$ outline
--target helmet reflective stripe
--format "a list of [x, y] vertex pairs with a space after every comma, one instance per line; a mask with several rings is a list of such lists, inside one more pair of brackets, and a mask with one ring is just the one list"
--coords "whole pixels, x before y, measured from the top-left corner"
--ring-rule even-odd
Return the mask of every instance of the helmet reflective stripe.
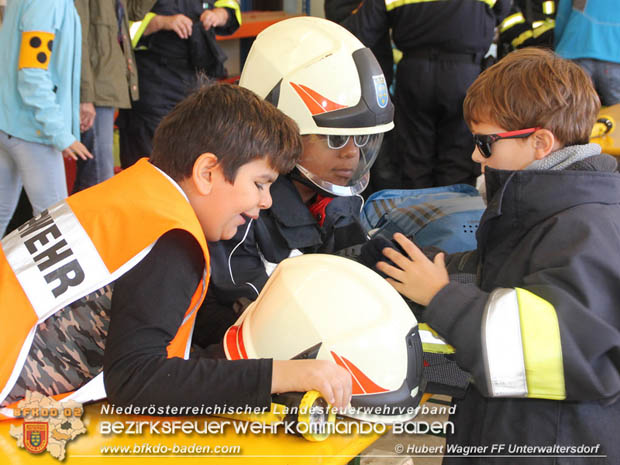
[[331, 354], [336, 363], [346, 369], [351, 374], [353, 383], [352, 388], [352, 395], [361, 394], [372, 394], [376, 393], [387, 392], [388, 390], [376, 384], [369, 378], [357, 367], [349, 360], [345, 357], [337, 355], [335, 352], [331, 351]]
[[346, 106], [338, 104], [330, 100], [306, 86], [290, 82], [290, 84], [295, 90], [313, 116], [319, 114], [344, 108], [346, 108]]

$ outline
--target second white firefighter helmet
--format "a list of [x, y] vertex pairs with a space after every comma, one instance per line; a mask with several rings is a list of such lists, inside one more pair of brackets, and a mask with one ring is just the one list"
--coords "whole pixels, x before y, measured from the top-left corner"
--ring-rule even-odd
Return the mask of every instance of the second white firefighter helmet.
[[257, 358], [290, 359], [319, 359], [333, 361], [347, 370], [352, 376], [353, 393], [350, 410], [347, 415], [358, 419], [388, 423], [406, 421], [414, 417], [422, 394], [423, 353], [416, 319], [402, 297], [380, 276], [359, 263], [342, 257], [322, 254], [308, 254], [285, 260], [278, 265], [258, 297], [227, 332], [224, 338], [224, 346], [227, 358], [232, 360]]
[[301, 174], [319, 188], [331, 195], [349, 196], [357, 194], [365, 189], [369, 181], [369, 171], [379, 152], [384, 133], [392, 129], [394, 110], [383, 73], [373, 53], [346, 29], [328, 20], [312, 17], [296, 17], [279, 22], [267, 28], [258, 35], [249, 53], [240, 78], [240, 85], [249, 89], [270, 102], [294, 120], [299, 126], [301, 135], [314, 135], [324, 140], [333, 151], [333, 156], [338, 156], [337, 150], [351, 144], [351, 151], [357, 149], [359, 161], [346, 180], [336, 182], [322, 177], [309, 169], [303, 157], [297, 168]]

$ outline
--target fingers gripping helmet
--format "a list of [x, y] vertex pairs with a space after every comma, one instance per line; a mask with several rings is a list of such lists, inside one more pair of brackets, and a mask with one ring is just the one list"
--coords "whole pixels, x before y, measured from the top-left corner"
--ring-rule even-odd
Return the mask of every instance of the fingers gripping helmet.
[[383, 133], [392, 129], [394, 108], [390, 100], [385, 78], [372, 52], [347, 30], [332, 21], [314, 17], [298, 17], [279, 22], [266, 29], [258, 35], [249, 53], [240, 78], [240, 85], [253, 91], [270, 102], [298, 123], [301, 135], [315, 135], [329, 136], [329, 148], [335, 148], [346, 145], [350, 135], [359, 149], [359, 162], [346, 183], [342, 185], [323, 179], [300, 164], [297, 169], [316, 186], [333, 195], [354, 195], [362, 191], [369, 183], [369, 171], [377, 156], [382, 140]]
[[406, 421], [414, 417], [422, 394], [422, 348], [416, 319], [400, 295], [380, 276], [359, 263], [342, 257], [319, 254], [307, 254], [282, 261], [271, 276], [256, 301], [249, 305], [236, 323], [224, 335], [224, 348], [228, 359], [268, 358], [279, 359], [320, 359], [333, 361], [347, 370], [352, 376], [353, 394], [349, 416], [363, 420], [389, 422]]

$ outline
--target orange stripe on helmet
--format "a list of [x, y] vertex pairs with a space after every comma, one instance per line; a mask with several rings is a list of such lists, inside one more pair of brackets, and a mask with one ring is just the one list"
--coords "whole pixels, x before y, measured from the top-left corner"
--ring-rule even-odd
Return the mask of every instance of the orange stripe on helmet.
[[238, 350], [237, 345], [237, 335], [239, 327], [237, 326], [231, 326], [227, 331], [225, 335], [225, 346], [227, 350], [231, 360], [238, 360], [242, 358]]
[[361, 385], [364, 393], [369, 394], [373, 394], [383, 392], [387, 392], [387, 389], [383, 388], [376, 384], [369, 378], [357, 367], [350, 361], [344, 357], [340, 357], [332, 352], [332, 356], [341, 358], [345, 366], [352, 375]]
[[352, 380], [352, 394], [355, 395], [365, 394], [366, 393], [360, 383], [349, 369], [343, 360], [336, 354], [332, 350], [330, 352], [336, 363], [345, 369], [351, 374]]
[[243, 359], [248, 359], [248, 356], [246, 350], [244, 346], [242, 329], [243, 325], [243, 323], [240, 324], [237, 334], [237, 347]]
[[313, 116], [314, 115], [341, 109], [346, 107], [330, 100], [306, 86], [290, 82], [291, 85], [301, 98]]

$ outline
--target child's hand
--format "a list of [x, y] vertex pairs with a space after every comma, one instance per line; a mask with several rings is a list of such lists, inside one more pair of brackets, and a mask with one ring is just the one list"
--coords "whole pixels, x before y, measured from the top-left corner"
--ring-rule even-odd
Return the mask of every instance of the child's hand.
[[312, 390], [318, 390], [330, 405], [339, 409], [343, 409], [347, 407], [350, 401], [352, 392], [352, 381], [349, 372], [335, 363], [327, 360], [273, 360], [271, 393], [296, 392], [304, 392]]
[[92, 102], [86, 102], [84, 103], [80, 103], [80, 132], [85, 132], [93, 126], [96, 115], [96, 111], [94, 106]]
[[402, 234], [396, 233], [393, 238], [403, 249], [407, 253], [408, 257], [391, 248], [385, 248], [382, 253], [394, 263], [396, 267], [390, 265], [384, 262], [379, 262], [376, 268], [392, 278], [387, 280], [397, 291], [419, 304], [426, 306], [439, 291], [449, 283], [448, 273], [445, 266], [443, 253], [436, 254], [434, 261], [429, 260], [419, 248]]
[[74, 141], [71, 145], [62, 151], [63, 157], [67, 159], [77, 160], [79, 158], [85, 160], [94, 158], [92, 154], [89, 151], [82, 143], [78, 141]]

